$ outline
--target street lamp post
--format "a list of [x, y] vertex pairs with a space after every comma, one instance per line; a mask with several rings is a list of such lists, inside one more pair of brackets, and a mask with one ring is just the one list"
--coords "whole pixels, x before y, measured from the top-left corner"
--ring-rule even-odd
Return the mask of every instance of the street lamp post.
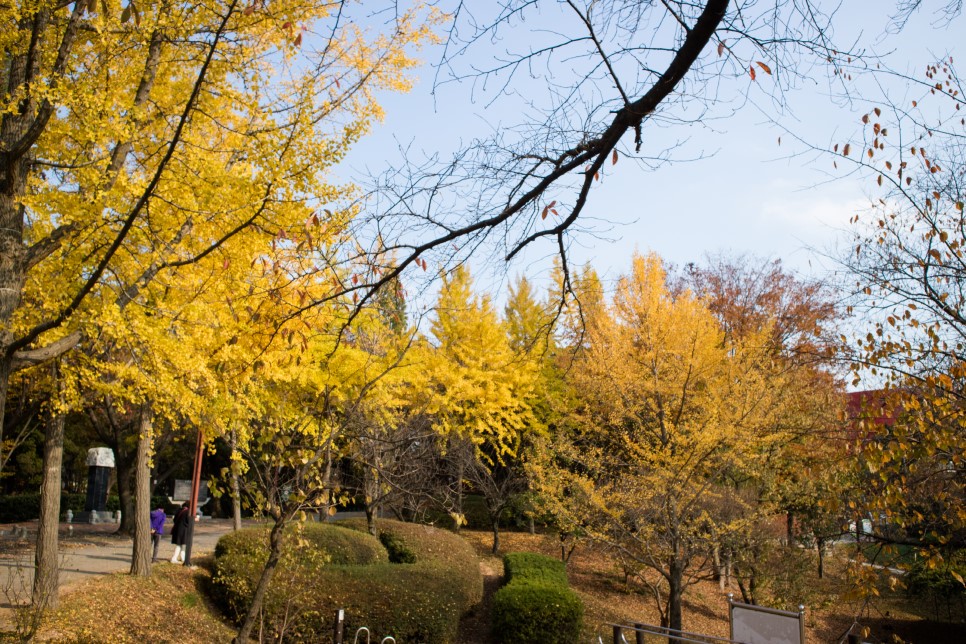
[[189, 520], [187, 537], [185, 549], [185, 555], [184, 566], [191, 566], [192, 546], [198, 506], [198, 498], [200, 490], [200, 479], [204, 442], [201, 428], [198, 428], [197, 441], [194, 463], [193, 467], [191, 493], [189, 504]]

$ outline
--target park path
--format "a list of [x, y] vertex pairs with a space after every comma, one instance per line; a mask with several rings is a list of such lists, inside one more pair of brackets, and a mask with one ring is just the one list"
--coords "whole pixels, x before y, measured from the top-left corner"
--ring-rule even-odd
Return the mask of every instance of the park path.
[[502, 561], [494, 557], [481, 557], [480, 564], [480, 570], [483, 580], [483, 595], [480, 603], [472, 608], [461, 619], [457, 636], [457, 640], [462, 644], [490, 644], [495, 641], [491, 633], [492, 613], [492, 601], [493, 595], [500, 586], [503, 578], [503, 572]]
[[[111, 535], [117, 524], [103, 524], [96, 526], [75, 526], [74, 535], [69, 537], [67, 524], [61, 523], [60, 572], [60, 586], [61, 592], [78, 583], [96, 576], [129, 570], [132, 556], [133, 544], [130, 538]], [[0, 608], [10, 608], [29, 598], [33, 574], [33, 547], [28, 547], [4, 554], [0, 559]], [[232, 530], [232, 520], [206, 519], [196, 523], [192, 553], [193, 558], [212, 553], [219, 538]], [[167, 562], [173, 553], [174, 546], [170, 542], [170, 536], [166, 533], [162, 538], [158, 562]], [[35, 538], [36, 522], [27, 525], [29, 541]], [[170, 529], [170, 520], [165, 527]]]

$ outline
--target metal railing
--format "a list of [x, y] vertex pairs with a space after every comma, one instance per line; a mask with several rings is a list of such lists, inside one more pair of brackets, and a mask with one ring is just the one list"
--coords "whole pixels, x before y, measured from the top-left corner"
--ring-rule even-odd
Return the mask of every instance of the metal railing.
[[[631, 625], [625, 625], [608, 623], [603, 625], [611, 628], [612, 644], [632, 644], [625, 636], [625, 631], [631, 633], [634, 639], [634, 644], [653, 644], [657, 642], [669, 642], [675, 644], [742, 644], [732, 639], [690, 632], [659, 626], [638, 623]], [[607, 644], [602, 635], [598, 635], [597, 644]]]
[[[353, 644], [370, 644], [370, 632], [368, 627], [363, 626], [358, 629], [353, 640]], [[395, 639], [391, 636], [385, 636], [380, 642], [380, 644], [396, 644]], [[364, 631], [366, 638], [364, 642], [360, 641], [360, 636]]]
[[[333, 644], [346, 644], [345, 635], [345, 609], [337, 609], [335, 616], [333, 638]], [[365, 626], [357, 628], [351, 644], [372, 644], [372, 635], [370, 629]], [[395, 638], [391, 636], [386, 636], [379, 640], [379, 644], [396, 644]], [[362, 638], [363, 634], [365, 637], [364, 641]]]

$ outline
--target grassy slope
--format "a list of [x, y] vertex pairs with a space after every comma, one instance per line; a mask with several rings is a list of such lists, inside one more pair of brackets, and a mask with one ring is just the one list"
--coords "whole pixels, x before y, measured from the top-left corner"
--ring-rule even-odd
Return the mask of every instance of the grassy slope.
[[[98, 578], [73, 588], [64, 595], [61, 608], [47, 620], [39, 639], [74, 642], [138, 642], [161, 641], [198, 642], [230, 642], [234, 632], [204, 600], [204, 590], [209, 574], [204, 567], [191, 571], [179, 566], [159, 564], [150, 579], [135, 579], [121, 573]], [[900, 595], [878, 599], [873, 606], [836, 599], [844, 590], [842, 565], [830, 562], [829, 580], [809, 579], [808, 642], [836, 641], [852, 622], [852, 615], [865, 614], [859, 620], [883, 634], [895, 629], [913, 642], [938, 641], [929, 634], [930, 623], [918, 621], [924, 613], [910, 610], [909, 602]], [[588, 546], [579, 546], [568, 568], [571, 585], [585, 602], [588, 641], [607, 622], [631, 623], [637, 621], [656, 623], [660, 620], [651, 597], [640, 584], [624, 585], [622, 576], [608, 560]], [[688, 590], [685, 603], [686, 629], [727, 636], [727, 602], [716, 584], [704, 581]], [[557, 556], [560, 550], [553, 536], [505, 533], [503, 537], [504, 551], [531, 551]], [[474, 547], [486, 569], [492, 569], [495, 579], [503, 569], [501, 560], [489, 554], [490, 534], [486, 531], [463, 531], [464, 538]], [[487, 614], [479, 614], [471, 626], [475, 636], [466, 639], [466, 643], [484, 643], [488, 640]], [[937, 631], [949, 636], [949, 625], [940, 625]], [[907, 632], [903, 626], [919, 625], [914, 632]]]
[[62, 599], [61, 606], [46, 620], [38, 639], [71, 642], [130, 642], [134, 643], [171, 641], [186, 642], [230, 642], [235, 633], [209, 605], [205, 596], [205, 589], [210, 573], [205, 565], [193, 570], [180, 566], [163, 563], [154, 565], [151, 578], [137, 578], [120, 573], [100, 577], [73, 588]]

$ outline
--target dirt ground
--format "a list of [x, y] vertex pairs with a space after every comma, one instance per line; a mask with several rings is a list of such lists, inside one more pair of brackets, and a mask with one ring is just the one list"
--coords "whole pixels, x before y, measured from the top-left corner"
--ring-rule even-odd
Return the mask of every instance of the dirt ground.
[[[94, 641], [166, 641], [165, 630], [175, 624], [179, 642], [229, 641], [232, 630], [206, 599], [204, 567], [194, 571], [162, 563], [151, 580], [136, 580], [126, 575], [98, 571], [64, 589], [61, 607], [46, 628], [47, 636], [82, 633]], [[869, 627], [869, 641], [887, 643], [898, 637], [915, 644], [966, 642], [966, 629], [962, 623], [939, 623], [921, 619], [922, 611], [910, 610], [908, 597], [898, 594], [868, 598], [850, 598], [841, 559], [830, 562], [827, 578], [806, 577], [801, 598], [794, 597], [806, 605], [806, 634], [809, 644], [841, 642], [850, 628]], [[584, 642], [610, 641], [612, 629], [608, 624], [661, 623], [654, 598], [641, 582], [627, 581], [607, 555], [589, 544], [578, 544], [567, 566], [571, 585], [586, 605]], [[500, 556], [490, 554], [491, 533], [464, 530], [462, 535], [477, 551], [484, 580], [484, 600], [462, 619], [458, 644], [491, 644], [490, 621], [491, 599], [503, 576], [502, 553], [516, 551], [531, 551], [559, 557], [561, 545], [555, 536], [504, 532]], [[722, 590], [716, 582], [702, 581], [687, 588], [684, 605], [684, 624], [687, 631], [725, 637], [729, 636], [727, 592], [740, 596], [737, 588]], [[115, 526], [92, 526], [62, 541], [66, 553], [85, 553], [100, 567], [122, 567], [111, 553], [120, 548], [130, 549], [129, 542], [111, 534]], [[0, 554], [0, 564], [30, 556], [30, 538], [22, 543], [6, 542]]]
[[[852, 597], [851, 588], [845, 581], [844, 563], [831, 561], [825, 578], [820, 581], [814, 573], [804, 579], [802, 597], [793, 601], [806, 605], [806, 641], [810, 643], [833, 643], [843, 641], [851, 629], [869, 628], [869, 642], [894, 642], [893, 635], [913, 644], [934, 644], [966, 642], [966, 626], [925, 620], [908, 606], [909, 600], [901, 594], [868, 598]], [[642, 583], [631, 581], [625, 584], [623, 575], [609, 558], [590, 544], [581, 544], [576, 548], [568, 564], [568, 575], [572, 588], [580, 595], [585, 607], [585, 642], [596, 642], [599, 634], [605, 643], [610, 641], [612, 628], [609, 624], [660, 624], [660, 616], [654, 598]], [[742, 597], [737, 586], [722, 590], [717, 582], [701, 581], [687, 588], [684, 604], [684, 630], [726, 638], [729, 634], [727, 593], [734, 593], [736, 602]], [[555, 536], [520, 533], [502, 533], [502, 552], [533, 551], [556, 557], [560, 557], [560, 544]], [[490, 555], [491, 537], [489, 532], [464, 531], [463, 536], [474, 545], [483, 562], [494, 569], [503, 569], [499, 559]], [[487, 639], [469, 641], [487, 643]], [[629, 632], [626, 637], [633, 642]]]

